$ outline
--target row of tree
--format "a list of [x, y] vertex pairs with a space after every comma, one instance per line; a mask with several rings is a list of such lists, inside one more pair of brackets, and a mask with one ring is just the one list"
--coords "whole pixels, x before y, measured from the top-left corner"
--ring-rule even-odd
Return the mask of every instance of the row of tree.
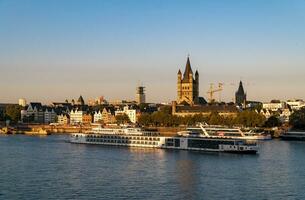
[[[281, 126], [281, 122], [277, 116], [271, 116], [267, 121], [264, 116], [253, 111], [247, 110], [239, 113], [235, 116], [220, 116], [217, 112], [213, 112], [209, 115], [205, 115], [199, 114], [191, 116], [186, 116], [184, 117], [172, 115], [170, 107], [164, 107], [159, 111], [151, 113], [145, 113], [140, 116], [138, 120], [138, 124], [145, 126], [169, 126], [190, 125], [194, 125], [199, 122], [206, 122], [212, 125], [226, 125], [230, 126], [237, 125], [248, 127], [272, 127]], [[0, 121], [7, 120], [14, 122], [18, 122], [20, 119], [20, 112], [22, 107], [18, 105], [8, 105], [5, 109], [3, 114], [0, 118]], [[301, 129], [305, 130], [305, 107], [295, 112], [290, 116], [290, 124], [293, 128], [297, 129]], [[116, 117], [117, 123], [129, 123], [130, 121], [127, 115], [120, 115]]]
[[147, 126], [165, 126], [194, 125], [199, 122], [205, 122], [212, 125], [226, 125], [230, 126], [237, 125], [248, 127], [259, 127], [265, 125], [266, 120], [264, 116], [253, 111], [244, 111], [239, 113], [235, 116], [223, 116], [216, 112], [212, 112], [210, 115], [206, 115], [198, 114], [191, 116], [184, 116], [186, 117], [172, 115], [169, 113], [160, 111], [149, 114], [142, 114], [138, 120], [140, 125]]

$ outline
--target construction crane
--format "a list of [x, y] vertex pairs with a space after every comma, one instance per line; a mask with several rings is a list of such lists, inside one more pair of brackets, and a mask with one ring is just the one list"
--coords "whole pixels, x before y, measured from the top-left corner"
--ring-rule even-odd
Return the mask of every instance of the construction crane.
[[211, 103], [215, 102], [214, 93], [218, 92], [220, 93], [219, 98], [219, 102], [221, 102], [221, 92], [223, 89], [223, 83], [218, 83], [218, 88], [214, 88], [214, 84], [212, 82], [210, 85], [210, 88], [207, 93], [209, 96], [209, 103]]

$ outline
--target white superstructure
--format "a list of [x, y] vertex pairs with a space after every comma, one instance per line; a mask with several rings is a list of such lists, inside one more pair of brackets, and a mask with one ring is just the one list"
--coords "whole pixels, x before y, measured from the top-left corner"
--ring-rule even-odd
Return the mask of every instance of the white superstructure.
[[157, 132], [144, 131], [139, 128], [122, 128], [114, 129], [98, 127], [87, 133], [76, 133], [72, 135], [70, 141], [71, 143], [88, 144], [92, 144], [113, 145], [117, 146], [138, 147], [158, 148], [171, 149], [187, 150], [206, 151], [221, 152], [242, 153], [256, 153], [258, 150], [258, 145], [254, 142], [250, 142], [245, 140], [237, 139], [226, 137], [219, 137], [200, 134], [201, 135], [187, 135], [189, 136], [179, 135], [172, 137], [162, 136]]
[[187, 128], [187, 131], [181, 132], [178, 133], [186, 135], [189, 134], [193, 135], [200, 134], [211, 137], [224, 137], [236, 139], [253, 140], [266, 140], [271, 139], [271, 135], [270, 134], [258, 133], [253, 132], [255, 131], [244, 132], [239, 128], [230, 128], [222, 126], [214, 125], [209, 125], [205, 123], [203, 124], [199, 124], [195, 127], [191, 127]]

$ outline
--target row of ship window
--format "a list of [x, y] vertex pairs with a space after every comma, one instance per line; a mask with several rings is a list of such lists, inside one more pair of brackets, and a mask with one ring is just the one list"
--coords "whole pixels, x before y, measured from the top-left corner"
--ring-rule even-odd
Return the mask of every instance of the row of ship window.
[[86, 137], [91, 138], [100, 138], [115, 139], [126, 139], [141, 140], [159, 141], [160, 141], [160, 138], [150, 137], [139, 137], [123, 136], [117, 136], [99, 135], [101, 136], [97, 135], [89, 135]]
[[115, 140], [99, 139], [88, 139], [87, 137], [86, 141], [89, 142], [100, 142], [111, 143], [126, 144], [142, 144], [153, 145], [157, 145], [157, 142], [153, 142], [139, 141], [122, 140]]
[[234, 145], [234, 141], [224, 141], [218, 140], [214, 141], [210, 140], [197, 140], [191, 139], [189, 140], [188, 141], [188, 147], [193, 148], [203, 148], [218, 149], [219, 147], [219, 145]]

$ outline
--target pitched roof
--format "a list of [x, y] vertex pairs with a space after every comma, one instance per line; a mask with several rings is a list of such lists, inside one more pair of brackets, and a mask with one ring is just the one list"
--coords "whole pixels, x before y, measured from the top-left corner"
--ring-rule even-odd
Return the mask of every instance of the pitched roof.
[[84, 101], [83, 97], [80, 95], [80, 97], [79, 97], [77, 102], [81, 105], [84, 105], [85, 104]]
[[242, 81], [240, 81], [238, 90], [237, 90], [236, 94], [240, 95], [244, 95], [245, 94], [243, 86]]
[[42, 108], [42, 104], [38, 102], [31, 102], [30, 104], [33, 109], [36, 107], [37, 109], [41, 109]]
[[183, 77], [183, 81], [182, 79], [183, 82], [188, 82], [189, 80], [189, 74], [193, 74], [193, 72], [191, 66], [189, 57], [187, 57], [187, 60], [185, 69]]

